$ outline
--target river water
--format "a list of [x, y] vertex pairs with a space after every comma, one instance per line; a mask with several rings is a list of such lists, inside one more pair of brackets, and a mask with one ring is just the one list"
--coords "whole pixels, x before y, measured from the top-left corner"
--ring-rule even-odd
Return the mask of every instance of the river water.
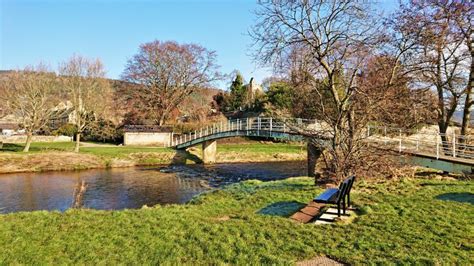
[[151, 167], [105, 169], [76, 171], [6, 174], [0, 175], [0, 213], [40, 210], [55, 210], [64, 211], [72, 206], [74, 199], [74, 191], [84, 181], [87, 187], [80, 203], [85, 208], [108, 210], [129, 209], [140, 208], [145, 205], [150, 206], [158, 204], [185, 203], [198, 194], [213, 188], [219, 188], [225, 185], [250, 179], [256, 179], [265, 181], [283, 179], [289, 177], [306, 175], [306, 167], [304, 162], [267, 162], [263, 163], [243, 163], [204, 165], [171, 166]]

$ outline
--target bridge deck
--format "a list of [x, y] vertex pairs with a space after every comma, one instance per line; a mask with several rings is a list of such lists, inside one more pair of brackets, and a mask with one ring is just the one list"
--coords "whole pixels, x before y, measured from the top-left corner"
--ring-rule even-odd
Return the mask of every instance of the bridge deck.
[[[382, 134], [373, 129], [367, 128], [367, 136], [365, 140], [376, 147], [399, 152], [414, 157], [420, 158], [416, 163], [429, 167], [433, 166], [438, 162], [444, 162], [445, 164], [437, 168], [442, 170], [449, 169], [459, 169], [455, 171], [474, 173], [474, 145], [469, 144], [468, 137], [464, 136], [451, 136], [451, 139], [444, 135], [445, 142], [441, 141], [442, 134], [410, 135], [397, 130], [397, 134], [392, 134], [385, 128]], [[270, 118], [266, 118], [256, 117], [243, 120], [232, 120], [227, 123], [216, 124], [211, 127], [207, 127], [193, 133], [182, 135], [172, 140], [171, 146], [177, 149], [185, 149], [205, 142], [224, 138], [235, 137], [253, 137], [279, 139], [295, 141], [303, 141], [305, 138], [301, 132], [308, 132], [312, 133], [325, 132], [324, 125], [313, 120], [295, 119], [289, 127], [285, 120]], [[459, 139], [464, 140], [460, 143], [455, 141]], [[323, 143], [326, 140], [320, 139]]]

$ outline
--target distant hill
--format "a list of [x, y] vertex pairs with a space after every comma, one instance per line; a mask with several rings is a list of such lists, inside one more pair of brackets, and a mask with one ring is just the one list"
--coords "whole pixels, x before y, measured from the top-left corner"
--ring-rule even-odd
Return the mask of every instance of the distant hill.
[[[202, 88], [197, 90], [183, 101], [183, 103], [173, 113], [173, 119], [183, 116], [195, 118], [201, 118], [211, 111], [211, 104], [214, 95], [220, 91], [219, 89], [209, 88]], [[139, 86], [135, 84], [121, 80], [115, 79], [108, 79], [113, 89], [115, 94], [114, 98], [117, 105], [115, 109], [117, 115], [122, 118], [130, 109], [125, 106], [120, 96], [126, 93], [127, 90], [133, 90], [134, 86]], [[0, 70], [0, 79], [14, 71], [12, 70]], [[0, 105], [0, 118], [8, 114], [8, 112]]]

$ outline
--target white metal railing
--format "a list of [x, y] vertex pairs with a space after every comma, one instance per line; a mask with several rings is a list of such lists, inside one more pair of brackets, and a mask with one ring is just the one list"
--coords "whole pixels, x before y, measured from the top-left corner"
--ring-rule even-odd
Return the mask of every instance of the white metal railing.
[[406, 131], [399, 129], [384, 127], [380, 127], [368, 126], [367, 131], [367, 139], [372, 142], [376, 143], [380, 146], [390, 148], [399, 152], [406, 152], [422, 154], [426, 154], [434, 156], [438, 159], [442, 156], [446, 156], [458, 158], [470, 159], [474, 159], [474, 136], [470, 136], [458, 135], [454, 132], [447, 134], [436, 132], [428, 132]]
[[[461, 136], [454, 133], [448, 134], [441, 134], [437, 132], [428, 132], [406, 131], [400, 129], [383, 126], [368, 126], [366, 130], [366, 140], [379, 146], [397, 151], [401, 153], [404, 152], [424, 154], [435, 156], [438, 160], [441, 156], [445, 156], [468, 159], [474, 159], [474, 136]], [[171, 141], [170, 146], [175, 146], [194, 141], [194, 140], [220, 133], [230, 132], [249, 131], [256, 132], [258, 137], [261, 131], [269, 132], [298, 133], [295, 129], [304, 130], [323, 130], [321, 124], [315, 120], [294, 118], [296, 119], [281, 119], [269, 117], [253, 117], [249, 118], [228, 120], [227, 122], [221, 121], [186, 134], [177, 135], [173, 135]]]
[[251, 117], [253, 118], [235, 119], [229, 120], [226, 122], [221, 121], [201, 128], [198, 130], [184, 134], [178, 135], [174, 135], [171, 140], [170, 146], [175, 146], [201, 138], [212, 135], [225, 132], [242, 131], [257, 131], [257, 136], [260, 131], [264, 131], [290, 133], [296, 133], [289, 125], [296, 125], [303, 128], [316, 123], [316, 120], [302, 119], [277, 119], [269, 117]]

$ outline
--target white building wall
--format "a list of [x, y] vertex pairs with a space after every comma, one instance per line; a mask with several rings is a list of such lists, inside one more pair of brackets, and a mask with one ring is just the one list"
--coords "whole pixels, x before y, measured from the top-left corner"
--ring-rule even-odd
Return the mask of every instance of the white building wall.
[[172, 134], [171, 132], [125, 132], [124, 137], [124, 145], [127, 146], [133, 145], [142, 146], [150, 145], [159, 146], [170, 146], [171, 142]]

